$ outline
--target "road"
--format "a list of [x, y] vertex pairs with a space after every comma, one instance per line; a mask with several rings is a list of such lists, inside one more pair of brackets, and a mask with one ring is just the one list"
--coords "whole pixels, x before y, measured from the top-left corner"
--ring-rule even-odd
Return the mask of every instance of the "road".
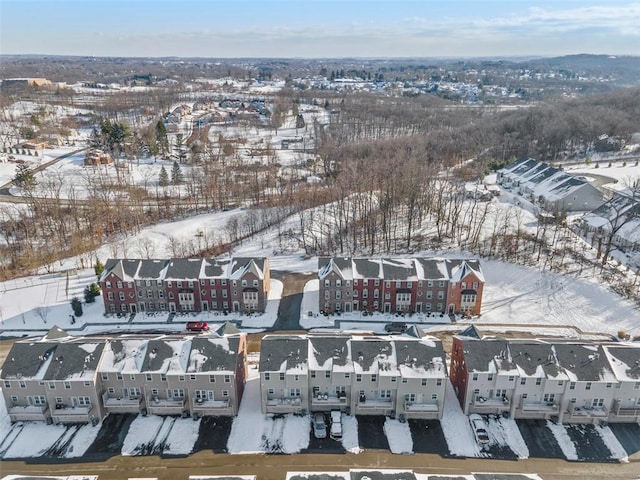
[[545, 480], [572, 480], [637, 479], [640, 472], [640, 460], [636, 459], [624, 464], [569, 462], [562, 460], [533, 458], [515, 461], [483, 459], [453, 459], [431, 454], [397, 455], [382, 450], [371, 450], [358, 454], [350, 454], [242, 455], [219, 454], [208, 451], [201, 451], [186, 458], [162, 458], [155, 456], [115, 456], [103, 462], [91, 463], [38, 463], [30, 464], [20, 461], [3, 461], [1, 468], [2, 475], [17, 474], [33, 476], [60, 475], [99, 475], [100, 480], [120, 480], [133, 477], [140, 478], [157, 478], [161, 480], [186, 480], [189, 475], [257, 475], [258, 480], [284, 480], [286, 471], [346, 471], [350, 468], [411, 469], [418, 473], [461, 475], [476, 472], [537, 473]]
[[283, 290], [280, 302], [276, 321], [269, 331], [281, 331], [285, 330], [289, 331], [302, 330], [300, 323], [300, 311], [303, 294], [304, 285], [316, 275], [312, 274], [305, 274], [276, 271], [271, 271], [272, 278], [280, 280], [283, 284]]

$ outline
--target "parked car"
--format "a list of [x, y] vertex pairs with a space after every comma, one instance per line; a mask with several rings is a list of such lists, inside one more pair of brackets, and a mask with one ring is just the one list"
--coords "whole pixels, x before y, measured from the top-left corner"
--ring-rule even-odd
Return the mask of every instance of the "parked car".
[[385, 325], [385, 332], [390, 333], [404, 333], [407, 329], [408, 327], [406, 323], [397, 322], [393, 322]]
[[341, 412], [337, 411], [333, 410], [335, 411], [331, 411], [331, 418], [330, 437], [337, 440], [342, 438], [342, 433]]
[[487, 427], [486, 423], [480, 415], [476, 414], [470, 414], [469, 417], [469, 421], [473, 431], [477, 443], [482, 447], [487, 446], [490, 442], [490, 438], [488, 434]]
[[324, 414], [320, 413], [314, 413], [312, 422], [313, 426], [313, 430], [315, 438], [320, 439], [326, 438], [327, 434], [326, 424], [325, 421]]
[[186, 326], [186, 329], [191, 332], [196, 332], [207, 331], [209, 328], [207, 323], [202, 321], [198, 321], [194, 322], [188, 322]]

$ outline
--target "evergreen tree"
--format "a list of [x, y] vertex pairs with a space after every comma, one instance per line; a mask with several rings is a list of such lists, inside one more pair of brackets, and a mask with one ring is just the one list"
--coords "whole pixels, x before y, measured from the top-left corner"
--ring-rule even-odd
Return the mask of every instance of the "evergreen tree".
[[167, 187], [169, 184], [169, 179], [168, 174], [164, 166], [162, 166], [159, 176], [159, 185], [162, 187]]
[[13, 179], [14, 185], [23, 189], [29, 191], [33, 190], [37, 184], [34, 173], [27, 164], [23, 163], [18, 164], [16, 174]]
[[75, 315], [75, 316], [79, 317], [83, 315], [83, 309], [82, 304], [79, 298], [77, 297], [73, 297], [71, 301], [71, 306]]
[[171, 177], [171, 181], [173, 185], [179, 185], [183, 183], [184, 179], [180, 166], [178, 162], [174, 162], [172, 169]]
[[94, 264], [94, 271], [98, 279], [99, 279], [104, 271], [104, 266], [99, 259], [96, 262], [95, 266]]
[[157, 146], [161, 154], [166, 158], [169, 148], [169, 144], [167, 136], [166, 126], [165, 125], [161, 118], [156, 125], [155, 131]]
[[100, 291], [99, 287], [96, 283], [92, 283], [89, 287], [88, 285], [84, 290], [84, 298], [86, 303], [93, 303], [95, 302], [95, 298], [100, 295]]

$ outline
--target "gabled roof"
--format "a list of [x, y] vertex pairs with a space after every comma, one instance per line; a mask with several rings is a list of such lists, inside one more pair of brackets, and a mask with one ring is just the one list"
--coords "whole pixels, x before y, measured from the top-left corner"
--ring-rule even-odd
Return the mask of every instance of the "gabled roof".
[[445, 261], [449, 272], [449, 279], [453, 282], [461, 282], [467, 275], [472, 274], [478, 278], [481, 283], [485, 281], [479, 260], [446, 259]]
[[92, 379], [99, 363], [106, 341], [97, 339], [95, 340], [80, 340], [72, 342], [62, 343], [57, 345], [52, 359], [43, 377], [44, 380], [60, 380], [83, 379]]
[[9, 352], [2, 367], [2, 378], [9, 379], [19, 378], [30, 379], [28, 378], [42, 379], [50, 363], [57, 345], [56, 343], [35, 341], [31, 342], [18, 342], [14, 343]]
[[106, 263], [103, 273], [100, 279], [101, 282], [110, 274], [112, 273], [122, 280], [129, 282], [134, 280], [141, 261], [136, 259], [109, 259]]
[[348, 270], [349, 278], [351, 278], [351, 259], [340, 257], [329, 258], [331, 257], [318, 257], [318, 276], [320, 280], [326, 278], [330, 273], [334, 273], [342, 279], [345, 279], [345, 274]]
[[140, 263], [140, 267], [137, 272], [136, 277], [138, 279], [154, 279], [159, 280], [163, 278], [167, 268], [169, 264], [169, 260], [142, 260]]
[[352, 367], [350, 361], [349, 336], [309, 336], [309, 369], [314, 370], [332, 370], [338, 368], [343, 369], [346, 367]]
[[561, 376], [565, 378], [564, 373], [558, 365], [554, 350], [550, 344], [541, 342], [515, 342], [513, 341], [508, 343], [512, 362], [517, 366], [521, 376], [551, 378], [557, 378]]
[[290, 370], [301, 371], [308, 371], [308, 347], [306, 338], [299, 336], [264, 336], [261, 345], [259, 372], [285, 372]]
[[616, 379], [604, 353], [602, 346], [591, 344], [557, 343], [553, 345], [559, 363], [572, 381], [615, 381]]
[[190, 280], [195, 280], [199, 278], [201, 267], [203, 260], [190, 258], [186, 259], [180, 258], [174, 258], [169, 260], [169, 264], [166, 273], [165, 279]]
[[188, 364], [191, 339], [183, 337], [171, 337], [167, 336], [149, 341], [142, 366], [142, 372], [154, 372], [167, 373], [172, 372], [176, 373], [185, 372]]
[[408, 339], [404, 340], [400, 337], [396, 337], [393, 342], [395, 346], [395, 351], [398, 368], [403, 377], [419, 376], [423, 376], [428, 373], [432, 375], [439, 375], [446, 378], [446, 356], [441, 343], [438, 339], [431, 337], [425, 337], [418, 341]]
[[604, 350], [611, 366], [617, 379], [621, 381], [631, 381], [635, 382], [640, 381], [640, 345], [617, 345], [613, 346], [605, 346]]
[[198, 336], [193, 339], [191, 343], [191, 349], [189, 359], [188, 372], [228, 372], [231, 374], [235, 372], [238, 361], [238, 356], [240, 339], [240, 335], [223, 337], [206, 335], [208, 336]]
[[232, 279], [240, 279], [248, 273], [251, 273], [259, 279], [264, 279], [265, 258], [233, 258], [228, 276]]
[[515, 372], [515, 365], [512, 363], [509, 355], [508, 342], [500, 339], [482, 340], [477, 340], [466, 337], [459, 337], [467, 366], [469, 372], [487, 373], [510, 372]]
[[397, 373], [397, 363], [394, 351], [394, 346], [391, 341], [378, 337], [362, 337], [351, 340], [351, 346], [352, 358], [354, 365], [354, 369], [356, 373], [369, 373], [373, 374], [384, 373]]
[[143, 363], [145, 357], [149, 339], [144, 337], [137, 338], [117, 337], [108, 340], [106, 345], [99, 365], [98, 370], [106, 372], [117, 372], [125, 374], [133, 374], [141, 372]]

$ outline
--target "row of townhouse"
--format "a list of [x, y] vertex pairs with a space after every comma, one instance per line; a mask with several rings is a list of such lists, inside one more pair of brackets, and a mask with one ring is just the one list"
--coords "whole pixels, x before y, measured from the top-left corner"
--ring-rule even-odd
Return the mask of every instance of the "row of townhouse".
[[451, 356], [450, 377], [455, 392], [465, 414], [504, 414], [512, 418], [551, 419], [568, 423], [640, 422], [640, 345], [616, 343], [563, 341], [559, 340], [529, 340], [481, 339], [456, 336], [453, 341]]
[[32, 420], [53, 423], [97, 423], [108, 413], [135, 413], [163, 415], [190, 415], [196, 418], [203, 416], [233, 415], [237, 413], [247, 374], [246, 335], [238, 333], [225, 335], [171, 336], [128, 335], [115, 338], [89, 338], [71, 337], [56, 328], [58, 335], [48, 335], [40, 340], [15, 341], [1, 370], [2, 392], [11, 422]]
[[297, 413], [337, 410], [356, 415], [388, 415], [403, 418], [426, 418], [437, 419], [442, 418], [446, 387], [448, 380], [442, 343], [437, 339], [429, 337], [417, 338], [409, 336], [388, 337], [335, 335], [298, 335], [294, 336], [271, 335], [263, 337], [259, 365], [262, 412], [272, 414]]
[[497, 182], [507, 189], [512, 189], [524, 198], [532, 202], [541, 204], [546, 210], [555, 212], [590, 211], [600, 206], [603, 202], [604, 194], [586, 180], [570, 175], [562, 170], [528, 157], [521, 157], [498, 171]]
[[267, 303], [270, 285], [269, 259], [262, 258], [203, 259], [199, 258], [185, 259], [174, 258], [145, 260], [135, 259], [111, 259], [107, 261], [99, 281], [102, 292], [106, 313], [129, 313], [163, 311], [175, 312], [196, 311], [205, 311], [264, 312]]
[[423, 258], [404, 259], [400, 258], [338, 258], [320, 257], [318, 265], [319, 289], [319, 310], [326, 313], [339, 312], [363, 311], [423, 313], [453, 313], [480, 314], [484, 281], [484, 275], [478, 260]]

